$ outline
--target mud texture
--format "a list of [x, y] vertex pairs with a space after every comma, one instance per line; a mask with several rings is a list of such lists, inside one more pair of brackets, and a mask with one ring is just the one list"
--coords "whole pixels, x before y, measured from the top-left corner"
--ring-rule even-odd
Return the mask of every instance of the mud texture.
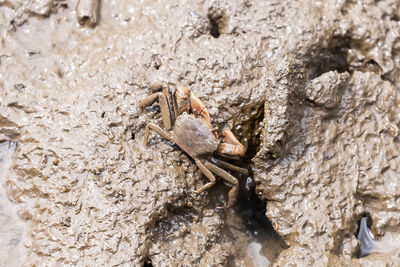
[[[0, 129], [1, 159], [7, 159], [7, 164], [1, 164], [0, 180], [4, 197], [0, 201], [0, 221], [7, 225], [3, 241], [0, 263], [5, 265], [46, 266], [247, 266], [263, 264], [278, 266], [396, 266], [400, 261], [399, 232], [400, 218], [400, 36], [400, 2], [395, 0], [323, 1], [181, 1], [143, 1], [47, 0], [18, 1], [0, 0]], [[155, 104], [140, 113], [137, 106], [144, 97], [165, 87], [175, 88], [181, 85], [189, 87], [206, 104], [214, 125], [221, 130], [227, 125], [249, 148], [246, 157], [237, 165], [250, 169], [250, 177], [232, 173], [240, 180], [241, 192], [237, 205], [231, 210], [215, 209], [227, 201], [228, 186], [220, 181], [209, 191], [197, 196], [193, 191], [208, 182], [190, 158], [176, 146], [153, 134], [148, 147], [143, 146], [144, 127], [148, 121], [161, 125], [160, 109]], [[369, 215], [371, 231], [379, 245], [368, 257], [357, 259], [359, 243], [356, 237], [359, 219]], [[15, 147], [4, 147], [15, 142]]]

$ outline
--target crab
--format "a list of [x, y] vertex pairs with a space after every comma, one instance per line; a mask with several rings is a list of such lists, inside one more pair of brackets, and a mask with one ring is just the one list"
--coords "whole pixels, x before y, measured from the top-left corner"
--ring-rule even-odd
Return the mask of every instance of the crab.
[[165, 130], [152, 123], [148, 123], [145, 130], [144, 139], [144, 146], [148, 145], [150, 129], [164, 138], [176, 144], [192, 158], [202, 173], [208, 178], [209, 182], [192, 192], [199, 194], [213, 186], [216, 180], [214, 175], [218, 176], [233, 185], [228, 194], [228, 200], [224, 207], [231, 207], [235, 202], [238, 196], [239, 184], [238, 180], [222, 168], [227, 169], [247, 175], [249, 170], [234, 165], [214, 156], [220, 156], [232, 159], [238, 159], [244, 156], [246, 151], [246, 147], [238, 141], [234, 134], [230, 130], [226, 128], [219, 134], [211, 124], [210, 116], [204, 103], [188, 88], [181, 86], [173, 92], [165, 88], [161, 91], [150, 95], [144, 98], [138, 105], [141, 112], [143, 107], [151, 105], [158, 100], [161, 109], [162, 119]]

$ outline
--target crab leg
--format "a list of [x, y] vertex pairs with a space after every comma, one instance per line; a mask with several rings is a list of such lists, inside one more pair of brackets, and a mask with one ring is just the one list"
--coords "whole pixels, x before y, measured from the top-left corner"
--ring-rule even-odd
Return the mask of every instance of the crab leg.
[[237, 156], [244, 156], [244, 155], [246, 151], [246, 147], [238, 141], [234, 134], [228, 129], [225, 130], [218, 135], [220, 136], [224, 136], [223, 142], [219, 144], [216, 151], [219, 153], [228, 155]]
[[171, 128], [171, 119], [169, 107], [167, 97], [164, 93], [160, 92], [158, 92], [146, 97], [139, 103], [139, 107], [142, 112], [143, 107], [146, 106], [153, 104], [158, 98], [159, 102], [159, 106], [160, 105], [163, 123], [166, 130], [170, 130]]
[[149, 135], [150, 131], [150, 129], [154, 131], [160, 135], [164, 138], [170, 141], [174, 142], [173, 138], [166, 132], [158, 126], [154, 124], [150, 123], [148, 124], [147, 125], [145, 130], [144, 141], [144, 146], [147, 146], [148, 142]]
[[216, 180], [214, 175], [205, 167], [201, 161], [197, 160], [195, 160], [196, 164], [199, 168], [202, 173], [210, 180], [210, 182], [202, 186], [197, 190], [193, 191], [197, 194], [199, 194], [201, 193], [215, 184], [215, 180]]
[[224, 161], [217, 159], [213, 158], [213, 160], [217, 166], [221, 167], [222, 168], [230, 169], [231, 170], [242, 174], [247, 175], [249, 174], [247, 169], [239, 167]]
[[228, 208], [232, 206], [235, 202], [237, 198], [238, 194], [239, 187], [239, 183], [237, 179], [222, 169], [211, 163], [205, 160], [204, 165], [205, 167], [215, 174], [219, 176], [225, 180], [233, 185], [232, 189], [229, 191], [228, 196], [228, 202], [226, 206]]

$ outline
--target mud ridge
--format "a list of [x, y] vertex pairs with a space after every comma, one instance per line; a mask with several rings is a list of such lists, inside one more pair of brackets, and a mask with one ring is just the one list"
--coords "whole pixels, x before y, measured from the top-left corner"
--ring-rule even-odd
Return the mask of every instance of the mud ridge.
[[[201, 1], [187, 0], [184, 7], [168, 0], [161, 5], [159, 1], [61, 0], [0, 1], [0, 140], [11, 140], [19, 143], [6, 163], [0, 161], [0, 216], [6, 230], [0, 253], [0, 264], [12, 266], [57, 265], [156, 266], [290, 266], [294, 262], [301, 266], [375, 266], [396, 265], [400, 258], [400, 182], [400, 117], [400, 26], [398, 22], [400, 2], [391, 0], [369, 1], [277, 1]], [[245, 159], [231, 163], [249, 169], [250, 175], [231, 174], [240, 180], [240, 194], [234, 208], [225, 210], [215, 208], [226, 203], [230, 185], [217, 178], [215, 186], [199, 195], [191, 192], [208, 182], [191, 159], [176, 146], [153, 134], [147, 147], [143, 145], [143, 136], [148, 122], [163, 126], [158, 104], [139, 112], [138, 105], [141, 100], [164, 87], [173, 89], [186, 85], [207, 106], [213, 127], [231, 129], [241, 142], [249, 144]], [[355, 234], [361, 219], [367, 212], [369, 216], [376, 246], [367, 257], [357, 258], [360, 242]]]

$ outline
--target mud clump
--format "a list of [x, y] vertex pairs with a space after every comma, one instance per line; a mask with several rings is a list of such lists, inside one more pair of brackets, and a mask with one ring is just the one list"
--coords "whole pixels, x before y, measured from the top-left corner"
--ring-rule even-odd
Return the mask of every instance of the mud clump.
[[[11, 200], [7, 225], [22, 225], [8, 228], [14, 234], [23, 265], [94, 265], [171, 266], [251, 266], [253, 259], [276, 266], [290, 266], [293, 262], [304, 266], [383, 265], [398, 264], [400, 247], [394, 245], [399, 235], [400, 215], [399, 99], [400, 48], [399, 3], [395, 1], [324, 1], [320, 3], [305, 1], [188, 1], [184, 8], [168, 1], [161, 5], [156, 1], [141, 3], [125, 1], [0, 1], [0, 32], [2, 47], [0, 54], [0, 134], [5, 141], [18, 143], [8, 165], [0, 165], [2, 191]], [[189, 87], [206, 105], [216, 128], [228, 126], [241, 141], [248, 139], [249, 152], [241, 164], [250, 166], [251, 177], [238, 177], [243, 190], [238, 205], [231, 210], [222, 212], [215, 209], [218, 203], [225, 203], [228, 190], [221, 181], [211, 190], [197, 196], [191, 192], [205, 183], [206, 179], [187, 156], [174, 145], [154, 135], [148, 147], [143, 146], [144, 127], [148, 121], [161, 125], [161, 116], [155, 106], [139, 114], [138, 102], [163, 86], [176, 87], [181, 85]], [[355, 238], [359, 221], [366, 212], [372, 220], [370, 228], [380, 246], [368, 256], [358, 259], [359, 241]], [[18, 264], [4, 253], [0, 262], [6, 265]], [[248, 178], [251, 190], [243, 189]], [[258, 197], [245, 194], [253, 189]], [[270, 229], [263, 234], [255, 235], [261, 229]], [[0, 201], [2, 214], [7, 208]], [[255, 203], [252, 210], [244, 204]], [[10, 246], [1, 249], [9, 252]]]

